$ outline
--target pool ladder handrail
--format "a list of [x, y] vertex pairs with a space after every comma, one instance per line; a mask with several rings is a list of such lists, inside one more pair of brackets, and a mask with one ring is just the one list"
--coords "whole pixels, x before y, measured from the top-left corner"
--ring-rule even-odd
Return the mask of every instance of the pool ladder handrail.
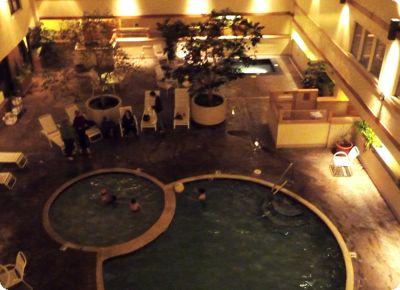
[[294, 164], [295, 163], [291, 162], [281, 175], [277, 182], [275, 182], [271, 189], [271, 193], [274, 195], [278, 193], [289, 181], [289, 180], [286, 176], [292, 168], [292, 180], [293, 178], [294, 170], [293, 168]]

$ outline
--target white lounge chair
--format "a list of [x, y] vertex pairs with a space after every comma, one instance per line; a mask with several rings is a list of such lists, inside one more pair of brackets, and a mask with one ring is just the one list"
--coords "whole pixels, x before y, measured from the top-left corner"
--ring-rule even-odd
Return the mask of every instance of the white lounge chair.
[[[153, 107], [155, 103], [155, 98], [149, 95], [151, 91], [145, 91], [144, 108], [143, 114], [141, 120], [141, 130], [142, 132], [144, 128], [154, 128], [155, 131], [157, 131], [157, 115], [154, 110]], [[146, 115], [150, 116], [148, 121], [144, 121], [144, 116]], [[159, 96], [160, 92], [161, 91], [153, 91]]]
[[16, 183], [16, 179], [14, 175], [12, 173], [8, 172], [0, 172], [0, 184], [1, 184], [5, 186], [10, 190], [12, 190]]
[[137, 137], [139, 135], [139, 131], [138, 122], [136, 117], [134, 113], [133, 112], [132, 106], [123, 106], [119, 108], [120, 119], [119, 124], [120, 129], [121, 137], [124, 137], [125, 136], [122, 124], [122, 119], [126, 111], [130, 111], [132, 113], [134, 120], [136, 129], [136, 133]]
[[332, 172], [333, 176], [352, 176], [353, 173], [351, 168], [354, 160], [359, 156], [360, 152], [356, 145], [350, 151], [348, 154], [342, 151], [339, 151], [334, 154], [330, 165]]
[[48, 140], [48, 141], [51, 148], [53, 143], [56, 144], [62, 151], [64, 148], [64, 143], [61, 137], [61, 134], [58, 127], [53, 118], [50, 114], [43, 114], [45, 115], [41, 115], [38, 119], [41, 126], [42, 127], [41, 134], [45, 136]]
[[32, 290], [33, 290], [33, 287], [27, 283], [24, 279], [25, 269], [27, 262], [26, 256], [22, 252], [18, 252], [15, 264], [3, 265], [0, 266], [0, 281], [2, 286], [8, 289], [9, 288], [21, 283], [21, 282]]
[[188, 129], [190, 129], [190, 97], [188, 92], [187, 89], [175, 89], [175, 93], [174, 114], [173, 127], [175, 130], [176, 126], [187, 126]]
[[[94, 143], [101, 140], [102, 138], [102, 134], [100, 129], [95, 125], [86, 130], [86, 135], [87, 133], [90, 142], [93, 143]], [[80, 111], [77, 105], [75, 104], [70, 104], [65, 107], [65, 111], [71, 124], [73, 124], [73, 122], [75, 117], [75, 113], [76, 111]]]
[[17, 164], [18, 167], [23, 168], [25, 167], [28, 161], [25, 155], [21, 152], [0, 152], [0, 163], [13, 163]]

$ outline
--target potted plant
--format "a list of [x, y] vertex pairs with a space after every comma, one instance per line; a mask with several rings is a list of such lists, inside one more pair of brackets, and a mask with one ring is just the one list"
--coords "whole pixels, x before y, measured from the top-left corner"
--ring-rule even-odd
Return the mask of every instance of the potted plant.
[[362, 135], [365, 140], [364, 145], [366, 150], [370, 150], [371, 146], [376, 147], [381, 147], [382, 145], [381, 141], [368, 124], [365, 120], [361, 120], [363, 121], [356, 122], [356, 127], [358, 132]]
[[78, 70], [89, 70], [93, 67], [100, 78], [103, 73], [113, 71], [114, 67], [114, 60], [113, 56], [114, 52], [117, 48], [112, 46], [110, 42], [113, 34], [113, 30], [117, 27], [116, 19], [112, 18], [105, 18], [95, 15], [89, 15], [85, 13], [84, 17], [80, 20], [73, 21], [69, 20], [63, 23], [59, 34], [61, 39], [71, 44], [75, 48], [74, 57], [74, 62]]
[[183, 21], [178, 20], [172, 23], [171, 24], [170, 19], [166, 19], [163, 23], [157, 23], [157, 29], [161, 32], [161, 36], [164, 38], [165, 44], [164, 53], [166, 54], [168, 61], [173, 61], [176, 57], [177, 44], [181, 38], [186, 37], [189, 33], [189, 26], [182, 22]]
[[[225, 97], [218, 93], [218, 88], [227, 83], [238, 78], [243, 77], [238, 67], [238, 62], [242, 65], [246, 65], [252, 60], [245, 54], [252, 46], [256, 46], [261, 40], [263, 27], [258, 23], [254, 23], [241, 17], [232, 17], [233, 13], [228, 10], [220, 12], [212, 11], [208, 18], [203, 22], [194, 23], [184, 26], [180, 22], [181, 31], [176, 33], [180, 35], [180, 39], [173, 38], [175, 44], [179, 41], [183, 41], [182, 49], [185, 53], [182, 64], [175, 67], [166, 66], [165, 70], [168, 73], [181, 84], [185, 82], [189, 84], [189, 92], [192, 97], [191, 102], [191, 111], [192, 119], [197, 123], [203, 125], [216, 125], [222, 123], [226, 117], [226, 102]], [[163, 30], [161, 34], [166, 35], [165, 31], [169, 29], [174, 29], [178, 26], [176, 24], [167, 22], [162, 26]], [[233, 33], [233, 37], [227, 37], [225, 34], [229, 27]], [[166, 43], [171, 43], [171, 39], [165, 39]], [[171, 56], [176, 53], [176, 45], [174, 45], [174, 52]], [[171, 47], [166, 49], [168, 53]], [[237, 32], [241, 32], [239, 36]]]
[[332, 96], [334, 92], [335, 85], [328, 75], [326, 71], [326, 63], [323, 61], [308, 61], [308, 67], [305, 71], [304, 76], [302, 83], [304, 88], [317, 88], [318, 90], [319, 96]]
[[54, 30], [47, 29], [41, 24], [29, 30], [29, 45], [32, 52], [32, 57], [35, 71], [42, 71], [42, 66], [47, 67], [59, 67], [63, 65], [62, 53], [63, 49], [57, 49], [56, 43], [55, 39], [57, 38], [57, 32]]
[[337, 140], [335, 144], [336, 148], [336, 152], [341, 151], [342, 151], [348, 154], [354, 145], [350, 140], [350, 135], [348, 134], [344, 134], [338, 141]]

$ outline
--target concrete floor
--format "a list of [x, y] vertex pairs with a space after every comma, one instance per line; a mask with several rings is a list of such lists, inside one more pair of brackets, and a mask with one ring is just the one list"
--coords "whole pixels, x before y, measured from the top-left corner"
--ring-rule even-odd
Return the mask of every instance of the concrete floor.
[[[11, 170], [19, 180], [13, 191], [0, 190], [0, 264], [12, 263], [18, 250], [22, 250], [28, 257], [26, 280], [36, 289], [47, 290], [96, 290], [95, 269], [96, 255], [73, 250], [59, 251], [60, 245], [54, 242], [45, 232], [42, 223], [42, 212], [45, 202], [54, 191], [66, 181], [80, 174], [96, 169], [111, 167], [139, 168], [167, 183], [183, 177], [213, 172], [217, 170], [227, 173], [250, 175], [256, 167], [262, 170], [261, 178], [275, 181], [291, 161], [295, 163], [294, 182], [290, 187], [319, 208], [330, 218], [342, 233], [350, 251], [357, 252], [358, 258], [353, 260], [355, 268], [356, 289], [380, 290], [393, 289], [400, 283], [400, 226], [363, 169], [357, 163], [354, 176], [350, 178], [332, 178], [328, 166], [332, 155], [328, 149], [317, 149], [275, 150], [267, 128], [268, 98], [269, 91], [295, 88], [299, 81], [298, 77], [290, 75], [294, 70], [287, 58], [278, 59], [285, 73], [280, 76], [266, 76], [242, 79], [230, 84], [222, 90], [229, 99], [230, 114], [225, 124], [212, 128], [172, 129], [172, 97], [163, 92], [164, 106], [163, 117], [167, 127], [166, 134], [156, 134], [150, 130], [143, 133], [140, 138], [105, 140], [92, 145], [93, 157], [82, 156], [71, 162], [64, 157], [58, 148], [50, 148], [45, 138], [39, 135], [38, 115], [50, 112], [58, 122], [65, 117], [64, 107], [75, 99], [71, 96], [57, 97], [47, 90], [40, 87], [41, 79], [38, 75], [35, 79], [35, 85], [24, 100], [27, 111], [15, 126], [0, 128], [0, 151], [23, 151], [29, 157], [29, 165], [23, 170], [11, 165], [2, 166], [2, 171]], [[144, 89], [156, 88], [155, 76], [153, 70], [143, 68], [140, 73], [134, 74], [123, 86], [120, 93], [124, 104], [133, 105], [137, 117], [142, 115]], [[255, 139], [261, 143], [261, 148], [254, 148]]]

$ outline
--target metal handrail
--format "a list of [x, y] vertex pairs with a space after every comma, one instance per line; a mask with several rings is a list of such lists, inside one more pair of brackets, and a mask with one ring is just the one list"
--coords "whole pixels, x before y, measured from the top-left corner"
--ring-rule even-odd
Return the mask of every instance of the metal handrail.
[[282, 184], [278, 185], [280, 186], [275, 186], [273, 192], [272, 190], [272, 195], [274, 195], [278, 193], [288, 182], [287, 178], [286, 180], [283, 181]]
[[[294, 164], [295, 163], [291, 162], [290, 163], [287, 167], [283, 172], [279, 178], [277, 182], [275, 182], [271, 189], [271, 193], [274, 195], [282, 189], [289, 181], [287, 178], [285, 178], [289, 171], [293, 168]], [[292, 173], [293, 175], [293, 172]]]

